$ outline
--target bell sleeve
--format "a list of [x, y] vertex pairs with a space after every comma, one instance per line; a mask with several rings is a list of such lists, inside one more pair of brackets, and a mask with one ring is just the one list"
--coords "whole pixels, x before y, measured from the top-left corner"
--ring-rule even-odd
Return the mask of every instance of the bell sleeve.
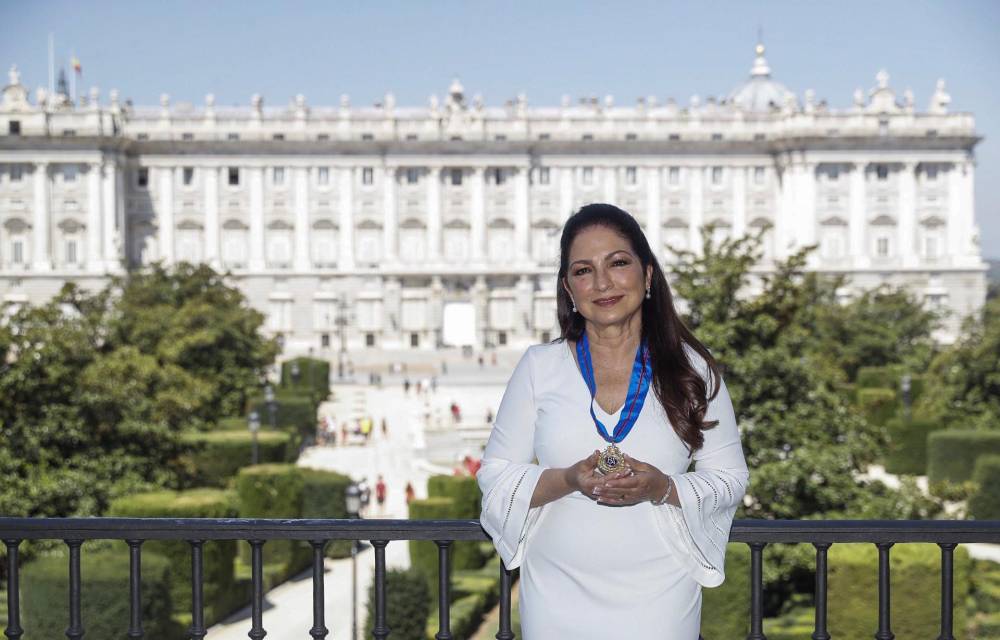
[[747, 489], [749, 476], [730, 396], [722, 377], [718, 393], [708, 406], [705, 419], [719, 421], [715, 427], [704, 431], [704, 444], [694, 454], [695, 470], [670, 476], [681, 507], [667, 503], [654, 509], [661, 534], [686, 565], [692, 578], [704, 587], [715, 587], [723, 584], [725, 554], [734, 515]]
[[520, 566], [527, 537], [545, 507], [530, 507], [531, 499], [544, 467], [536, 463], [533, 444], [536, 416], [532, 351], [530, 347], [518, 363], [506, 388], [476, 477], [483, 496], [480, 520], [482, 527], [490, 536], [506, 567], [512, 569]]

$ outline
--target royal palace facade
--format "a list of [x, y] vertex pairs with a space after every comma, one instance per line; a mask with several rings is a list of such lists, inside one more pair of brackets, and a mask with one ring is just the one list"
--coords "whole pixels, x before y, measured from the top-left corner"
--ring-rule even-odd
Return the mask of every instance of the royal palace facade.
[[113, 91], [104, 101], [96, 89], [75, 101], [63, 90], [29, 92], [13, 67], [0, 104], [0, 300], [8, 315], [20, 305], [46, 301], [68, 280], [97, 289], [112, 275], [159, 261], [205, 263], [226, 271], [266, 319], [267, 331], [281, 335], [288, 353], [343, 348], [434, 349], [445, 343], [518, 347], [556, 337], [555, 300], [559, 232], [566, 217], [583, 203], [604, 201], [617, 204], [637, 217], [668, 273], [676, 250], [698, 249], [704, 224], [720, 237], [764, 232], [761, 272], [803, 246], [816, 244], [808, 269], [850, 276], [843, 297], [883, 284], [900, 285], [951, 315], [941, 339], [953, 339], [961, 318], [982, 306], [987, 285], [974, 214], [974, 148], [978, 140], [972, 114], [951, 112], [942, 81], [931, 94], [927, 111], [917, 112], [911, 91], [897, 97], [883, 71], [871, 91], [856, 90], [851, 107], [835, 110], [806, 90], [801, 99], [772, 78], [760, 45], [749, 79], [722, 99], [693, 97], [684, 105], [648, 97], [620, 107], [610, 95], [530, 108], [523, 94], [501, 106], [486, 106], [481, 96], [468, 97], [457, 79], [442, 100], [432, 95], [426, 107], [398, 107], [391, 93], [371, 107], [354, 107], [346, 95], [336, 107], [312, 107], [301, 94], [283, 107], [265, 107], [259, 95], [246, 107], [223, 107], [210, 94], [201, 106], [171, 102], [165, 94], [157, 107], [136, 107]]

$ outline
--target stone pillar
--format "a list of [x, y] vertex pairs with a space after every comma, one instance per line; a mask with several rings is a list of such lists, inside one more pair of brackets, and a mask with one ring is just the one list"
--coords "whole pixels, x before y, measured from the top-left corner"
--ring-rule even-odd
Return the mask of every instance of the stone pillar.
[[250, 220], [249, 239], [250, 245], [248, 269], [252, 271], [257, 271], [265, 269], [264, 239], [263, 184], [263, 167], [249, 167], [245, 169], [248, 174], [250, 205]]
[[353, 200], [354, 171], [353, 167], [344, 167], [339, 170], [339, 233], [340, 245], [338, 259], [338, 270], [352, 270], [354, 266], [354, 231]]
[[571, 167], [563, 167], [559, 169], [560, 175], [560, 199], [561, 221], [564, 222], [574, 213], [573, 208], [573, 183], [574, 169]]
[[205, 219], [205, 261], [214, 268], [221, 268], [220, 250], [219, 190], [219, 177], [221, 168], [213, 166], [200, 167], [204, 175]]
[[515, 236], [516, 258], [517, 262], [524, 262], [528, 260], [530, 255], [529, 236], [528, 184], [528, 173], [529, 167], [518, 167], [515, 171]]
[[850, 253], [855, 268], [865, 268], [869, 266], [870, 262], [869, 250], [866, 241], [867, 237], [866, 230], [867, 225], [866, 180], [866, 163], [861, 162], [853, 165], [851, 169], [849, 230], [850, 238]]
[[101, 248], [102, 244], [102, 223], [101, 167], [100, 163], [94, 163], [88, 166], [88, 199], [87, 222], [87, 261], [86, 270], [93, 272], [99, 272], [102, 268]]
[[899, 191], [898, 229], [899, 235], [898, 242], [901, 259], [901, 263], [904, 268], [916, 266], [919, 258], [916, 248], [916, 183], [915, 174], [916, 164], [912, 162], [903, 162], [901, 171], [899, 185]]
[[534, 283], [531, 277], [524, 275], [520, 275], [516, 284], [516, 296], [514, 325], [512, 333], [516, 336], [523, 336], [522, 344], [526, 345], [533, 342], [534, 324], [532, 320], [534, 296]]
[[960, 215], [958, 228], [959, 232], [958, 255], [964, 257], [970, 266], [978, 266], [981, 262], [978, 250], [974, 243], [973, 239], [977, 232], [974, 213], [975, 196], [974, 191], [974, 163], [967, 159], [961, 166], [961, 173], [960, 180], [962, 193]]
[[386, 262], [396, 262], [398, 258], [398, 237], [399, 229], [397, 211], [397, 168], [393, 166], [385, 166], [383, 170], [383, 231], [384, 253], [383, 257]]
[[442, 167], [430, 167], [428, 178], [427, 205], [428, 214], [427, 221], [427, 231], [428, 237], [427, 247], [428, 251], [427, 256], [429, 261], [435, 263], [441, 261], [441, 187]]
[[646, 202], [647, 237], [653, 253], [659, 261], [663, 261], [662, 253], [663, 249], [661, 235], [662, 230], [661, 211], [661, 167], [648, 167], [645, 172], [647, 189]]
[[162, 167], [155, 170], [158, 177], [159, 200], [157, 214], [160, 257], [169, 265], [175, 264], [175, 244], [174, 237], [175, 223], [173, 189], [174, 185], [174, 169], [170, 167]]
[[609, 166], [602, 169], [604, 176], [604, 202], [617, 206], [617, 175], [618, 167], [614, 166]]
[[307, 271], [313, 266], [310, 258], [309, 235], [309, 177], [310, 169], [306, 167], [294, 167], [295, 189], [294, 211], [295, 219], [293, 268], [297, 271]]
[[746, 217], [746, 181], [748, 168], [744, 167], [733, 167], [733, 218], [732, 237], [737, 240], [745, 235], [747, 222]]
[[103, 236], [103, 258], [106, 271], [117, 271], [119, 267], [119, 261], [116, 243], [116, 235], [119, 231], [117, 217], [118, 171], [115, 163], [107, 163], [102, 166], [103, 208], [103, 222], [102, 226]]
[[689, 248], [698, 255], [702, 254], [701, 228], [703, 224], [703, 180], [704, 168], [699, 166], [686, 168], [689, 175], [688, 185], [689, 189]]
[[45, 162], [37, 162], [34, 166], [34, 193], [32, 238], [33, 236], [32, 271], [47, 272], [53, 270], [53, 263], [50, 251], [50, 188], [49, 164]]
[[471, 234], [471, 254], [473, 262], [484, 262], [486, 258], [486, 225], [485, 202], [485, 172], [483, 167], [477, 166], [472, 168], [472, 195], [470, 228]]
[[[795, 213], [800, 224], [796, 225], [799, 236], [796, 249], [817, 243], [816, 199], [815, 195], [816, 175], [816, 162], [801, 162], [796, 164], [796, 172], [797, 182], [795, 192], [797, 199]], [[817, 251], [812, 251], [807, 258], [808, 266], [815, 268], [819, 266], [820, 257]]]

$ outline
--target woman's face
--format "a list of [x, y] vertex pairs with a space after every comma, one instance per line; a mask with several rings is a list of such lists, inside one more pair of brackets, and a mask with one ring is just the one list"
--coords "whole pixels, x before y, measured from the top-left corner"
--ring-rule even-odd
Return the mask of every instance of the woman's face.
[[596, 225], [580, 231], [570, 245], [567, 274], [563, 282], [580, 314], [587, 320], [599, 325], [609, 325], [626, 322], [641, 306], [652, 276], [652, 266], [644, 270], [629, 241], [608, 227]]

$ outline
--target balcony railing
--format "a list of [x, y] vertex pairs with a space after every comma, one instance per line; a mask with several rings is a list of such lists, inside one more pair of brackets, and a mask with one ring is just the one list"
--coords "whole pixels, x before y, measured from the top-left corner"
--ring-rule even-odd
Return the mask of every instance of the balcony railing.
[[[250, 639], [259, 640], [267, 634], [262, 625], [263, 597], [263, 547], [267, 540], [305, 540], [313, 547], [313, 624], [308, 634], [315, 639], [325, 638], [323, 561], [325, 545], [332, 540], [370, 540], [375, 552], [375, 618], [373, 638], [383, 640], [391, 633], [386, 621], [385, 548], [390, 541], [433, 540], [439, 548], [439, 629], [436, 640], [451, 640], [449, 616], [450, 570], [448, 548], [455, 540], [489, 540], [477, 521], [179, 519], [129, 518], [0, 518], [0, 535], [8, 551], [8, 617], [5, 635], [12, 640], [21, 639], [18, 549], [25, 539], [62, 539], [69, 548], [69, 625], [65, 634], [71, 640], [80, 640], [85, 635], [81, 615], [80, 557], [82, 543], [87, 540], [108, 539], [124, 540], [130, 548], [130, 621], [127, 638], [143, 638], [140, 589], [142, 543], [147, 540], [186, 540], [191, 546], [192, 624], [188, 632], [192, 639], [201, 640], [206, 634], [203, 612], [203, 543], [210, 540], [246, 540], [251, 546], [252, 588]], [[937, 543], [941, 550], [941, 629], [938, 640], [953, 640], [953, 551], [961, 543], [1000, 543], [1000, 521], [874, 521], [852, 520], [819, 521], [769, 520], [737, 520], [732, 527], [730, 541], [748, 544], [750, 551], [750, 629], [746, 640], [763, 640], [762, 551], [768, 543], [811, 543], [816, 549], [815, 621], [813, 640], [830, 640], [827, 630], [827, 551], [833, 543], [872, 543], [878, 547], [878, 627], [875, 640], [894, 640], [890, 617], [890, 548], [896, 543]], [[511, 572], [501, 566], [500, 622], [496, 640], [511, 640]]]

